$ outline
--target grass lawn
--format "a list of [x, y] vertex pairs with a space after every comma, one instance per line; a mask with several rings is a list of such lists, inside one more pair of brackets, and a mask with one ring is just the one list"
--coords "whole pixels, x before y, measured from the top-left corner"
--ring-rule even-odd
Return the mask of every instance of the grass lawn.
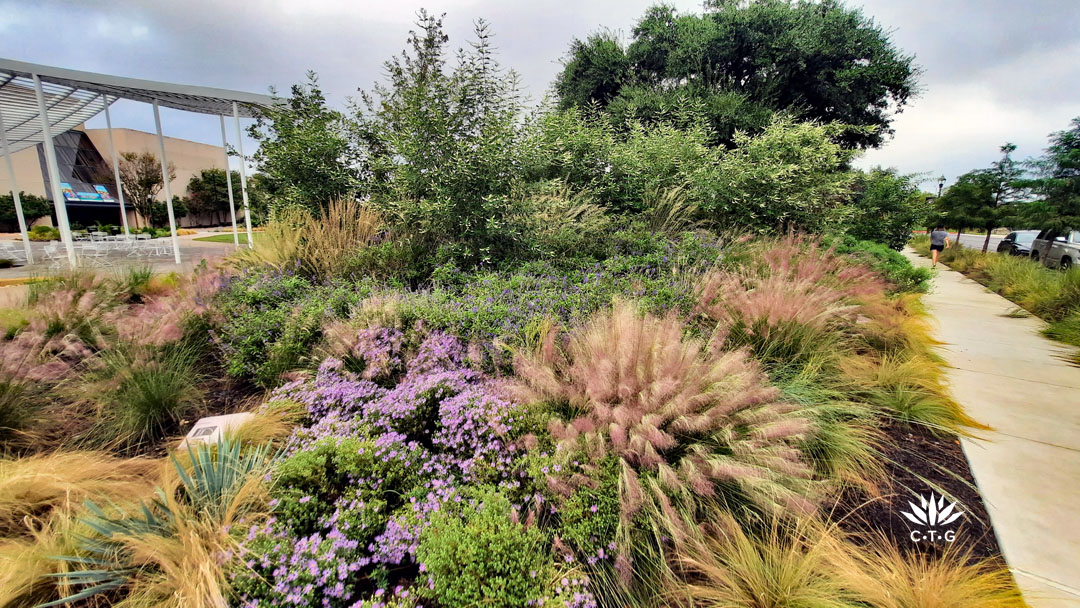
[[[192, 240], [219, 243], [233, 243], [233, 233], [224, 233], [210, 236], [198, 237]], [[247, 244], [247, 234], [243, 232], [239, 234], [239, 244]], [[255, 232], [253, 234], [256, 241], [261, 241], [266, 237], [261, 233]]]

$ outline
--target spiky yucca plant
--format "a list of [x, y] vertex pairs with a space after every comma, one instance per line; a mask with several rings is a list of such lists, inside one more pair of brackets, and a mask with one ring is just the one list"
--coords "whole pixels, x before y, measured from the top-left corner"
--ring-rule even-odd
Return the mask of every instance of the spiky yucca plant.
[[140, 503], [132, 513], [112, 505], [106, 509], [89, 500], [85, 505], [90, 515], [81, 519], [93, 532], [80, 538], [77, 554], [55, 558], [71, 566], [69, 570], [50, 575], [61, 585], [71, 585], [73, 593], [42, 606], [56, 606], [74, 603], [103, 594], [125, 590], [132, 605], [171, 606], [177, 608], [222, 608], [226, 607], [227, 583], [222, 556], [236, 549], [235, 539], [230, 535], [230, 527], [246, 519], [264, 515], [268, 509], [263, 478], [269, 458], [269, 445], [245, 449], [239, 442], [225, 435], [215, 444], [191, 444], [182, 455], [172, 457], [172, 471], [155, 491], [154, 500]]
[[[807, 432], [809, 424], [788, 405], [777, 401], [778, 391], [766, 385], [760, 368], [741, 351], [709, 351], [702, 341], [683, 338], [684, 325], [675, 317], [640, 316], [630, 305], [617, 304], [611, 312], [597, 317], [571, 338], [565, 349], [557, 348], [558, 337], [552, 331], [536, 353], [517, 356], [515, 368], [522, 381], [520, 397], [551, 403], [556, 414], [548, 425], [560, 459], [585, 463], [582, 473], [552, 473], [547, 482], [552, 489], [565, 495], [589, 481], [590, 467], [611, 455], [618, 459], [622, 527], [628, 528], [647, 501], [655, 504], [648, 511], [663, 515], [673, 523], [683, 519], [673, 514], [679, 507], [690, 510], [701, 501], [739, 496], [767, 509], [811, 512], [815, 506], [807, 497], [807, 481], [811, 472], [793, 443]], [[629, 557], [624, 552], [616, 563], [626, 577]]]

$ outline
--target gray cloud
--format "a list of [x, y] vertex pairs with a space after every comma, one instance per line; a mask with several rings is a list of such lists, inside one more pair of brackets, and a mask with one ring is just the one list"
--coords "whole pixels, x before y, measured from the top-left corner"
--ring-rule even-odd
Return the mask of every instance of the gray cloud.
[[[0, 56], [78, 69], [185, 83], [260, 91], [272, 84], [284, 91], [313, 68], [333, 104], [343, 106], [346, 97], [380, 79], [384, 60], [401, 50], [419, 4], [348, 0], [293, 0], [150, 2], [144, 0], [0, 2]], [[892, 32], [897, 46], [914, 55], [924, 70], [922, 95], [895, 120], [896, 136], [884, 149], [868, 152], [859, 164], [895, 166], [905, 172], [943, 173], [951, 179], [969, 169], [988, 165], [1004, 141], [1017, 142], [1020, 156], [1039, 154], [1049, 131], [1064, 129], [1080, 109], [1080, 5], [1073, 0], [1034, 0], [1023, 3], [1006, 0], [862, 0], [863, 10]], [[422, 3], [433, 13], [445, 12], [452, 47], [465, 44], [475, 18], [490, 20], [503, 64], [519, 72], [527, 94], [536, 102], [545, 94], [570, 40], [604, 27], [627, 33], [652, 0], [435, 0]], [[168, 134], [215, 143], [221, 138], [214, 119], [169, 111], [162, 117]], [[154, 127], [148, 107], [124, 102], [115, 106], [114, 119], [118, 125], [149, 130]], [[674, 2], [682, 10], [698, 10], [698, 0]]]

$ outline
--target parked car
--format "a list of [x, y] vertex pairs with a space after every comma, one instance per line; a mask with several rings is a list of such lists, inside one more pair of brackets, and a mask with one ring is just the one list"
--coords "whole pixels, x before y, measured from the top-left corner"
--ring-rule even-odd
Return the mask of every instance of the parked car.
[[1028, 256], [1031, 251], [1031, 245], [1040, 232], [1037, 230], [1022, 230], [1011, 232], [997, 245], [997, 253], [1006, 253], [1016, 256]]
[[1047, 229], [1041, 231], [1032, 242], [1030, 256], [1033, 261], [1038, 261], [1049, 267], [1067, 270], [1080, 260], [1080, 230], [1069, 230], [1059, 231]]

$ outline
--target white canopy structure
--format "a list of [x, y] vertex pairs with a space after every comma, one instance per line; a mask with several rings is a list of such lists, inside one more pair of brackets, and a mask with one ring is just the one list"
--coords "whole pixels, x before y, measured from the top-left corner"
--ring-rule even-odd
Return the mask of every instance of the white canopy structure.
[[[106, 115], [114, 171], [125, 230], [127, 224], [116, 149], [112, 142], [112, 127], [109, 106], [118, 99], [141, 101], [153, 106], [159, 144], [162, 175], [167, 176], [167, 160], [159, 110], [160, 106], [192, 112], [220, 116], [223, 144], [226, 149], [226, 175], [229, 175], [224, 115], [231, 112], [236, 126], [237, 146], [241, 159], [240, 169], [242, 196], [249, 247], [252, 243], [250, 216], [239, 117], [253, 118], [259, 110], [275, 103], [272, 96], [206, 87], [173, 84], [51, 67], [0, 58], [0, 142], [10, 176], [15, 206], [28, 262], [32, 262], [33, 258], [10, 154], [40, 143], [44, 145], [49, 185], [61, 234], [71, 266], [77, 264], [52, 137], [69, 130], [103, 111]], [[170, 224], [175, 261], [178, 265], [181, 261], [169, 180], [165, 177], [163, 187]], [[228, 182], [235, 245], [239, 242], [230, 176]]]

